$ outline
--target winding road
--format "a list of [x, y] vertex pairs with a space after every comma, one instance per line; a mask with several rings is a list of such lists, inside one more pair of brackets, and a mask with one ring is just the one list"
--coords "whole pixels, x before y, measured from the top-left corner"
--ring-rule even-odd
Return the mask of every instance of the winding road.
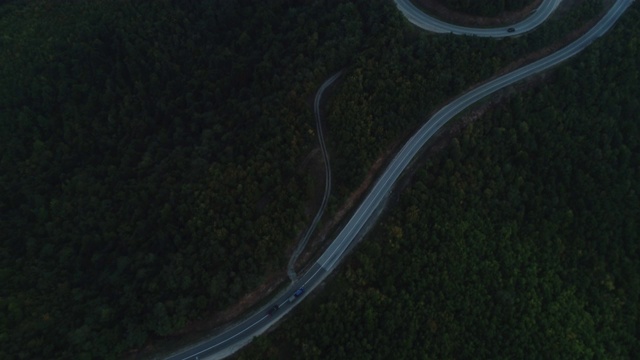
[[321, 100], [324, 93], [340, 76], [342, 72], [338, 72], [323, 83], [316, 93], [314, 104], [314, 114], [316, 121], [316, 126], [319, 144], [321, 148], [325, 171], [325, 188], [321, 204], [315, 216], [291, 257], [288, 264], [288, 274], [291, 280], [296, 281], [298, 276], [295, 272], [295, 263], [307, 244], [326, 208], [331, 191], [331, 171], [329, 158], [324, 139], [321, 118]]
[[[562, 0], [546, 0], [524, 20], [518, 23], [502, 27], [494, 28], [472, 28], [450, 24], [428, 15], [423, 12], [409, 0], [395, 0], [397, 7], [411, 23], [424, 30], [439, 33], [449, 33], [457, 35], [470, 35], [482, 37], [492, 37], [499, 38], [521, 34], [529, 31], [542, 24], [553, 12], [558, 7]], [[509, 28], [514, 28], [513, 32], [508, 31]]]
[[[277, 297], [267, 306], [231, 328], [203, 343], [169, 357], [170, 360], [203, 359], [218, 359], [230, 355], [274, 324], [320, 283], [336, 266], [355, 239], [364, 233], [363, 229], [375, 219], [391, 190], [404, 170], [421, 149], [443, 125], [474, 103], [510, 85], [555, 66], [580, 52], [610, 29], [634, 0], [617, 0], [604, 17], [589, 31], [571, 44], [548, 56], [481, 85], [463, 94], [438, 111], [410, 138], [384, 171], [351, 218], [328, 248], [305, 274]], [[396, 0], [398, 7], [411, 22], [424, 29], [431, 31], [500, 37], [530, 30], [545, 20], [557, 6], [560, 0], [545, 1], [538, 10], [528, 19], [516, 25], [518, 30], [510, 33], [505, 29], [471, 29], [445, 24], [438, 20], [424, 15], [418, 17], [411, 8], [408, 0]], [[296, 298], [292, 297], [293, 292], [303, 287], [307, 290], [303, 295]], [[280, 308], [269, 316], [267, 309], [272, 308], [274, 304], [278, 304]], [[333, 80], [329, 79], [323, 86], [330, 84], [338, 75], [334, 75]], [[316, 96], [316, 107], [320, 100]]]

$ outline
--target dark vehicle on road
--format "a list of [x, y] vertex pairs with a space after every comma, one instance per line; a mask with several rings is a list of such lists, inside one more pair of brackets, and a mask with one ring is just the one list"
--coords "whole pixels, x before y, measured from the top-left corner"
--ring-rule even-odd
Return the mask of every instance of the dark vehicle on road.
[[294, 294], [289, 297], [288, 300], [289, 302], [293, 302], [297, 297], [301, 296], [304, 292], [304, 288], [299, 288], [301, 289], [296, 290]]
[[507, 31], [511, 33], [511, 32], [515, 32], [515, 28], [511, 27], [512, 28], [508, 28]]
[[271, 315], [276, 312], [279, 308], [279, 305], [275, 304], [277, 305], [275, 305], [270, 309], [269, 310], [267, 314], [270, 316]]

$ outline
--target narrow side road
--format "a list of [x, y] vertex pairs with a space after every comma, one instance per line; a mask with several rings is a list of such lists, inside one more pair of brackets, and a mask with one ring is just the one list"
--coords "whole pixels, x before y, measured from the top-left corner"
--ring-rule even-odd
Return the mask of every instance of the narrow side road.
[[325, 185], [323, 197], [321, 204], [312, 222], [305, 233], [291, 257], [288, 264], [288, 275], [292, 282], [298, 279], [295, 270], [295, 263], [307, 244], [326, 208], [331, 191], [331, 171], [329, 158], [324, 139], [320, 107], [323, 94], [340, 76], [342, 72], [338, 72], [323, 83], [316, 93], [314, 104], [314, 114], [316, 122], [316, 128], [318, 139], [321, 149], [325, 171]]

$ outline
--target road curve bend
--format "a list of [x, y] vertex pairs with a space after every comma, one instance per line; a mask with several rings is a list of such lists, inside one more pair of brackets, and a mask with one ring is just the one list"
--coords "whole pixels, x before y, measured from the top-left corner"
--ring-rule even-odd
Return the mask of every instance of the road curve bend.
[[479, 86], [457, 98], [441, 109], [431, 118], [410, 138], [385, 170], [347, 224], [318, 261], [317, 264], [328, 271], [334, 268], [353, 239], [358, 235], [365, 225], [367, 220], [377, 211], [403, 171], [431, 137], [447, 122], [474, 103], [495, 92], [530, 76], [551, 68], [577, 54], [610, 29], [634, 0], [618, 0], [609, 11], [592, 29], [569, 45], [550, 55]]
[[314, 101], [314, 114], [316, 122], [317, 135], [323, 158], [325, 173], [325, 185], [324, 192], [321, 204], [315, 216], [291, 257], [289, 261], [287, 271], [290, 278], [293, 281], [297, 280], [297, 275], [295, 271], [295, 263], [307, 244], [326, 208], [331, 191], [331, 170], [328, 152], [325, 144], [322, 126], [320, 106], [322, 97], [325, 91], [338, 79], [342, 72], [339, 72], [334, 75], [325, 81], [317, 91]]
[[[443, 125], [474, 103], [510, 85], [555, 66], [580, 52], [611, 28], [634, 0], [617, 0], [604, 17], [590, 30], [572, 43], [550, 55], [479, 86], [463, 94], [438, 111], [409, 139], [384, 171], [343, 229], [318, 260], [302, 277], [273, 300], [270, 304], [229, 329], [207, 341], [169, 357], [169, 360], [219, 359], [230, 355], [249, 342], [254, 337], [265, 331], [281, 318], [322, 281], [344, 256], [345, 252], [357, 237], [362, 234], [366, 224], [377, 215], [387, 196], [392, 189], [402, 173], [421, 149]], [[294, 297], [292, 293], [303, 287], [305, 291], [300, 297]], [[278, 306], [274, 312], [266, 309], [273, 309], [274, 305]]]
[[[398, 8], [411, 23], [425, 30], [438, 33], [449, 33], [457, 35], [469, 35], [481, 37], [491, 37], [500, 38], [517, 35], [530, 31], [543, 23], [553, 12], [563, 0], [544, 0], [539, 7], [530, 14], [530, 16], [518, 23], [496, 28], [473, 28], [450, 24], [426, 14], [409, 0], [394, 0]], [[512, 33], [507, 30], [511, 28], [514, 29]]]

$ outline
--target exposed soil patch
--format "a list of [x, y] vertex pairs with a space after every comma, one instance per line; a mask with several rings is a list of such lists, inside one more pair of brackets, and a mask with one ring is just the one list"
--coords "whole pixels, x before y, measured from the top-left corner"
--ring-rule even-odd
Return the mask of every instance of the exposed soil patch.
[[484, 17], [466, 14], [449, 9], [437, 0], [411, 0], [418, 6], [430, 14], [447, 22], [470, 27], [486, 27], [503, 26], [516, 23], [528, 17], [533, 10], [540, 6], [543, 0], [536, 0], [529, 5], [518, 11], [504, 12], [495, 17]]

